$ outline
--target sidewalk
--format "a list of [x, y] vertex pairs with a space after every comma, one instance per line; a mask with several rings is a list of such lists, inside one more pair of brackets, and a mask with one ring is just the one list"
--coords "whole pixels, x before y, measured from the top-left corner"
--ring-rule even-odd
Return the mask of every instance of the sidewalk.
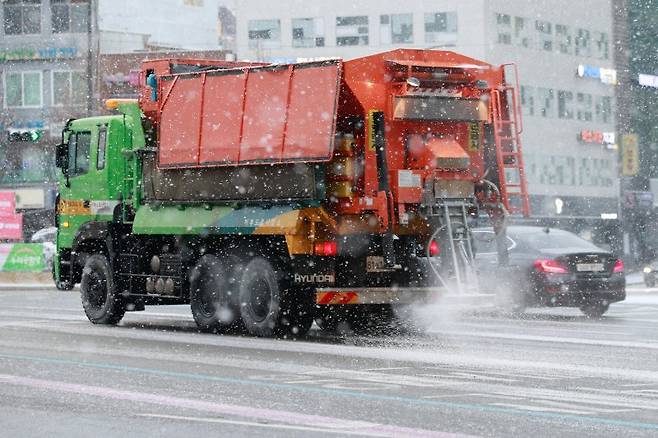
[[14, 289], [18, 288], [25, 289], [47, 289], [54, 288], [54, 284], [52, 278], [51, 272], [41, 272], [37, 273], [25, 272], [0, 272], [0, 290], [5, 289]]

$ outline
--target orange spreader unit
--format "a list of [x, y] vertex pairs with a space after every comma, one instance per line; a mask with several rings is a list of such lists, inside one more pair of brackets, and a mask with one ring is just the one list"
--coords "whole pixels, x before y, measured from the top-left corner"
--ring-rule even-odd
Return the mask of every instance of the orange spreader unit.
[[246, 67], [160, 76], [158, 84], [159, 106], [159, 167], [167, 168], [221, 166], [243, 164], [284, 163], [299, 161], [329, 161], [333, 153], [337, 108], [342, 62], [337, 60], [286, 65]]

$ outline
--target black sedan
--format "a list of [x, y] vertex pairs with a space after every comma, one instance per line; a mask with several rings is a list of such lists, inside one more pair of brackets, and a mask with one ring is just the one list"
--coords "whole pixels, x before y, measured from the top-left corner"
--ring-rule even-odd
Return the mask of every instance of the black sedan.
[[545, 306], [579, 307], [584, 314], [590, 317], [599, 317], [607, 311], [611, 303], [625, 300], [625, 281], [623, 261], [604, 250], [570, 232], [558, 229], [532, 226], [509, 226], [507, 230], [507, 244], [509, 256], [508, 266], [500, 266], [496, 249], [495, 235], [491, 229], [482, 228], [473, 230], [476, 254], [476, 267], [480, 275], [481, 285], [494, 285], [497, 293], [507, 292], [515, 310], [521, 310], [526, 307]]

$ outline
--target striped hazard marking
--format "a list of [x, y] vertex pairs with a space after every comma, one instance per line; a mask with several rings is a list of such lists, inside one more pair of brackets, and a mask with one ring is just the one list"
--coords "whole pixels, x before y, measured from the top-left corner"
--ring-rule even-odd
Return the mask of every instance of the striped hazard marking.
[[359, 300], [358, 292], [318, 292], [316, 298], [316, 303], [322, 305], [349, 304], [358, 304]]

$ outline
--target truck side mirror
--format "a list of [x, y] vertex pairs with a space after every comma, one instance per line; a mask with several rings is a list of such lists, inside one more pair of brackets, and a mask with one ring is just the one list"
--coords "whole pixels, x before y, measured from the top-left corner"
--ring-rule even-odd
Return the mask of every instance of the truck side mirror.
[[68, 173], [68, 143], [61, 143], [56, 146], [56, 167], [61, 168], [64, 174]]

